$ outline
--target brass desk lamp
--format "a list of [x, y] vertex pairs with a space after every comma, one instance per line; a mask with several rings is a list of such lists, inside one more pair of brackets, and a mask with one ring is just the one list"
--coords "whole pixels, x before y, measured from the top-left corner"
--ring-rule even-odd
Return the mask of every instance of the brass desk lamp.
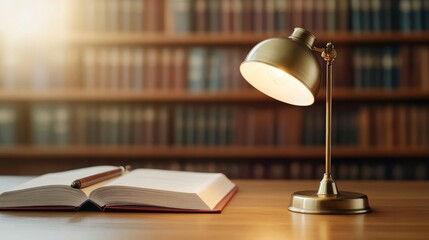
[[328, 43], [325, 48], [318, 48], [314, 46], [315, 36], [310, 32], [302, 28], [295, 28], [291, 36], [287, 38], [271, 38], [258, 43], [249, 53], [240, 67], [240, 71], [244, 78], [258, 90], [273, 98], [286, 103], [301, 106], [307, 106], [313, 104], [320, 87], [320, 66], [313, 51], [320, 52], [322, 57], [326, 62], [326, 131], [325, 172], [320, 184], [318, 191], [302, 191], [296, 192], [292, 195], [291, 202], [288, 209], [293, 212], [316, 214], [352, 214], [365, 213], [370, 211], [367, 195], [358, 193], [339, 191], [331, 175], [331, 127], [332, 105], [332, 64], [336, 56], [336, 51], [332, 43]]

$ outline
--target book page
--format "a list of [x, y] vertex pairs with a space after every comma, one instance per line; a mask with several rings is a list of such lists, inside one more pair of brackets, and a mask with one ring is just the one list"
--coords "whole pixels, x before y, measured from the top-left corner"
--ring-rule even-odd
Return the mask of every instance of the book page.
[[198, 193], [208, 186], [219, 177], [220, 173], [200, 173], [194, 172], [174, 171], [166, 170], [144, 169], [137, 169], [105, 185], [106, 187], [111, 186], [123, 186], [140, 188], [153, 189], [164, 191], [191, 193]]
[[89, 198], [94, 202], [100, 206], [148, 206], [169, 208], [195, 210], [212, 210], [235, 186], [226, 176], [220, 173], [204, 173], [179, 171], [148, 169], [136, 169], [91, 192]]

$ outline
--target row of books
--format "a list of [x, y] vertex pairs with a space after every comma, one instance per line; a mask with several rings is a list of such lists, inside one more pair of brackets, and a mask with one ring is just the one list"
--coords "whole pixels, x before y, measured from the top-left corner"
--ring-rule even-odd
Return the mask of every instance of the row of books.
[[376, 32], [383, 31], [393, 31], [397, 30], [405, 32], [429, 30], [429, 2], [426, 0], [350, 0], [351, 30], [354, 32], [363, 32], [372, 31]]
[[189, 0], [173, 1], [172, 10], [174, 18], [171, 20], [175, 33], [206, 32], [238, 33], [243, 32], [280, 32], [298, 26], [317, 32], [351, 31], [356, 32], [366, 32], [371, 31], [376, 32], [397, 30], [406, 32], [413, 31], [420, 31], [429, 29], [429, 3], [425, 0], [301, 0], [297, 1], [289, 0], [227, 0], [215, 1], [199, 0], [193, 1]]
[[86, 47], [79, 51], [68, 49], [56, 49], [51, 51], [35, 50], [31, 53], [23, 51], [21, 55], [17, 52], [4, 52], [3, 61], [0, 73], [1, 85], [3, 89], [69, 89], [74, 88], [96, 90], [126, 90], [130, 91], [151, 90], [188, 90], [192, 92], [230, 90], [248, 88], [249, 86], [239, 73], [239, 66], [245, 57], [247, 50], [236, 47], [225, 47], [205, 48], [201, 47], [185, 48], [150, 48], [146, 49], [125, 47]]
[[403, 46], [385, 46], [355, 47], [353, 55], [354, 87], [357, 89], [368, 88], [380, 88], [384, 89], [407, 88], [412, 88], [429, 89], [429, 69], [426, 67], [429, 66], [429, 46], [425, 45], [421, 45], [411, 46], [405, 45]]
[[83, 0], [79, 0], [71, 2], [73, 11], [71, 11], [72, 27], [78, 30], [86, 32], [159, 32], [164, 31], [165, 27], [164, 21], [165, 17], [165, 0], [93, 0], [89, 1]]
[[[318, 162], [302, 160], [298, 160], [278, 161], [274, 160], [261, 162], [241, 160], [233, 161], [196, 161], [184, 159], [185, 160], [155, 161], [146, 161], [139, 163], [141, 168], [152, 168], [204, 172], [221, 172], [225, 174], [230, 178], [238, 179], [242, 178], [247, 179], [313, 179], [320, 180], [324, 172], [324, 162]], [[332, 171], [334, 179], [341, 180], [425, 180], [429, 179], [429, 167], [426, 162], [418, 161], [368, 161], [354, 160], [334, 159], [332, 166]]]
[[[189, 48], [177, 47], [148, 48], [132, 47], [85, 47], [77, 49], [70, 49], [58, 48], [48, 49], [43, 47], [36, 49], [5, 49], [0, 59], [0, 86], [4, 89], [34, 89], [38, 90], [55, 89], [67, 89], [114, 90], [136, 91], [147, 90], [164, 90], [168, 91], [185, 90], [192, 92], [213, 91], [224, 91], [242, 89], [247, 89], [251, 86], [243, 79], [239, 72], [239, 67], [249, 49], [236, 47], [193, 47]], [[338, 47], [339, 55], [334, 64], [334, 85], [359, 89], [370, 88], [392, 89], [403, 88], [411, 88], [429, 89], [429, 52], [429, 45], [400, 45], [372, 46], [368, 45], [351, 48]]]
[[385, 46], [383, 47], [355, 47], [353, 55], [354, 81], [354, 87], [358, 89], [365, 88], [374, 88], [393, 89], [401, 87], [400, 77], [401, 75], [400, 71], [402, 70], [401, 65], [400, 51], [399, 47]]
[[[60, 146], [75, 145], [96, 145], [125, 146], [140, 145], [153, 146], [323, 146], [325, 142], [325, 115], [323, 104], [306, 109], [290, 106], [266, 107], [260, 106], [184, 104], [167, 105], [163, 104], [77, 104], [55, 103], [38, 103], [30, 105], [28, 110], [16, 104], [4, 104], [0, 106], [0, 145], [11, 145], [29, 143], [36, 145]], [[382, 147], [386, 148], [405, 147], [424, 147], [429, 145], [429, 108], [423, 105], [411, 104], [401, 104], [397, 105], [385, 104], [370, 106], [349, 106], [339, 105], [334, 108], [332, 119], [332, 144], [340, 146]], [[16, 121], [23, 116], [29, 116], [30, 122]]]
[[365, 46], [357, 46], [354, 48], [345, 48], [342, 46], [337, 47], [339, 54], [334, 64], [334, 86], [343, 87], [351, 87], [357, 89], [384, 89], [388, 90], [402, 88], [429, 89], [429, 70], [427, 67], [429, 64], [429, 46], [425, 45], [367, 45]]
[[[391, 149], [398, 147], [404, 147], [415, 148], [429, 146], [429, 109], [426, 105], [410, 104], [378, 104], [369, 106], [350, 106], [340, 105], [334, 107], [332, 117], [332, 145], [342, 146], [381, 147]], [[303, 113], [299, 114], [300, 110], [295, 110], [295, 113], [284, 118], [293, 121], [293, 124], [302, 123], [296, 126], [301, 128], [300, 132], [294, 133], [290, 129], [288, 133], [293, 137], [289, 145], [316, 145], [323, 146], [325, 143], [325, 135], [323, 134], [325, 129], [325, 112], [323, 106], [317, 105], [311, 110], [307, 110]]]
[[151, 0], [96, 0], [92, 1], [76, 1], [72, 15], [76, 26], [80, 30], [95, 32], [157, 32], [161, 31], [179, 33], [204, 32], [215, 33], [264, 32], [282, 32], [286, 29], [291, 29], [296, 26], [304, 27], [312, 31], [351, 31], [355, 32], [374, 31], [390, 31], [395, 30], [406, 31], [420, 31], [429, 29], [429, 3], [425, 0], [301, 0], [297, 1], [289, 0]]

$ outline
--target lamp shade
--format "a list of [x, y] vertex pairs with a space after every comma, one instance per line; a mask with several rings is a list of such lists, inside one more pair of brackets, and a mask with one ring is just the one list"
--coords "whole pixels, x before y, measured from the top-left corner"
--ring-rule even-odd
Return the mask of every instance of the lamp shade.
[[302, 106], [311, 105], [314, 101], [320, 87], [320, 66], [318, 61], [312, 50], [315, 40], [315, 36], [306, 30], [301, 28], [296, 28], [289, 38], [273, 38], [265, 40], [257, 44], [249, 53], [240, 67], [240, 71], [244, 78], [253, 86], [260, 91], [269, 96], [280, 101], [295, 105]]

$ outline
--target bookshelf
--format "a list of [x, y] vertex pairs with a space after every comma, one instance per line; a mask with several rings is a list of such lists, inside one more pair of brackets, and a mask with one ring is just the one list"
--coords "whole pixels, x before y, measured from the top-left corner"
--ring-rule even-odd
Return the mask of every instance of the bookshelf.
[[[46, 33], [30, 39], [35, 45], [28, 44], [16, 51], [8, 44], [6, 33], [0, 34], [0, 62], [2, 67], [0, 71], [0, 165], [9, 166], [8, 159], [15, 159], [30, 165], [23, 173], [36, 174], [44, 170], [33, 158], [49, 162], [52, 166], [76, 166], [94, 163], [111, 163], [119, 160], [130, 161], [139, 166], [152, 161], [159, 161], [162, 167], [169, 168], [163, 162], [177, 162], [183, 169], [189, 162], [197, 165], [212, 161], [229, 162], [246, 165], [246, 161], [263, 164], [267, 169], [276, 167], [291, 168], [290, 164], [302, 159], [312, 162], [314, 169], [323, 156], [323, 130], [320, 126], [324, 88], [320, 90], [315, 106], [299, 110], [284, 105], [251, 88], [239, 75], [238, 66], [244, 55], [255, 43], [270, 37], [287, 37], [294, 26], [303, 26], [314, 32], [320, 46], [331, 40], [338, 49], [339, 56], [334, 65], [334, 125], [338, 135], [333, 148], [334, 165], [356, 160], [366, 163], [375, 160], [388, 164], [387, 158], [397, 160], [406, 167], [408, 159], [416, 160], [425, 171], [429, 171], [428, 157], [429, 133], [425, 123], [429, 118], [429, 110], [426, 106], [429, 99], [429, 74], [426, 68], [429, 54], [429, 27], [425, 25], [429, 15], [426, 0], [420, 0], [420, 9], [412, 8], [418, 15], [408, 15], [399, 7], [408, 0], [390, 1], [400, 4], [391, 11], [399, 11], [399, 18], [412, 21], [409, 25], [401, 25], [388, 16], [382, 22], [390, 21], [398, 25], [377, 29], [376, 19], [383, 20], [377, 14], [391, 12], [371, 5], [371, 22], [356, 27], [355, 21], [369, 14], [362, 10], [356, 11], [355, 1], [328, 0], [324, 1], [247, 1], [262, 7], [261, 11], [253, 9], [255, 20], [251, 20], [252, 26], [246, 26], [247, 13], [245, 1], [208, 1], [198, 0], [192, 5], [191, 1], [149, 0], [98, 0], [94, 1], [70, 1], [70, 22], [66, 32], [52, 37]], [[148, 124], [152, 135], [164, 131], [155, 124], [165, 113], [158, 113], [158, 108], [164, 108], [169, 120], [163, 121], [165, 139], [149, 143], [135, 140], [139, 134], [147, 138], [146, 133], [136, 133], [132, 130], [139, 124]], [[211, 117], [186, 117], [177, 112], [182, 107], [186, 114], [195, 114], [202, 109], [208, 109], [204, 114], [210, 115], [213, 108], [218, 120], [211, 121]], [[211, 143], [199, 142], [198, 134], [208, 136], [217, 130], [226, 136]], [[284, 129], [289, 115], [298, 112], [301, 120], [293, 129]], [[94, 111], [93, 122], [78, 126], [80, 110], [89, 116]], [[98, 128], [99, 139], [91, 143], [86, 133], [90, 128]], [[52, 112], [48, 120], [41, 114], [37, 117], [37, 108]], [[216, 19], [213, 14], [214, 2], [222, 6]], [[187, 142], [187, 131], [196, 131], [194, 139]], [[52, 144], [53, 139], [39, 138], [47, 134], [63, 143]], [[217, 30], [210, 30], [214, 18], [220, 25]], [[133, 136], [134, 140], [113, 140], [114, 136], [125, 138]], [[313, 132], [317, 139], [308, 140], [307, 132]], [[286, 7], [284, 12], [271, 8], [275, 5]], [[110, 129], [116, 132], [102, 135], [102, 129]], [[154, 111], [157, 116], [145, 118], [147, 112]], [[357, 83], [358, 73], [367, 83]], [[131, 11], [130, 6], [138, 7], [144, 12]], [[268, 124], [272, 124], [266, 134], [261, 130]], [[28, 59], [20, 60], [20, 54], [29, 55]], [[283, 25], [273, 23], [284, 17]], [[420, 178], [429, 179], [429, 174], [423, 173]], [[250, 143], [243, 140], [243, 136], [253, 139]], [[192, 76], [197, 77], [197, 85], [193, 85]], [[324, 19], [324, 24], [318, 26], [318, 19]], [[242, 22], [236, 20], [238, 15], [243, 16]], [[19, 65], [25, 65], [25, 70], [21, 72]], [[178, 120], [184, 130], [179, 132]], [[291, 130], [291, 136], [281, 136]], [[178, 143], [177, 136], [186, 139]], [[144, 116], [139, 118], [139, 112], [140, 107]], [[102, 139], [104, 135], [110, 138], [107, 142]], [[205, 29], [197, 24], [205, 22]], [[307, 124], [306, 119], [317, 119]], [[383, 79], [375, 83], [370, 79]], [[203, 72], [193, 70], [208, 68]], [[158, 79], [168, 79], [164, 84]], [[225, 26], [227, 19], [232, 26]], [[421, 20], [422, 26], [414, 24]], [[18, 59], [10, 58], [16, 53]], [[367, 1], [362, 1], [364, 10]], [[192, 61], [193, 52], [197, 60]], [[222, 72], [216, 76], [216, 69]]]
[[[213, 92], [190, 93], [186, 91], [171, 92], [167, 91], [143, 91], [145, 92], [111, 91], [54, 90], [44, 91], [20, 90], [16, 91], [8, 90], [0, 90], [0, 101], [22, 102], [45, 101], [90, 102], [138, 102], [142, 101], [161, 102], [256, 102], [270, 102], [273, 104], [282, 104], [255, 90], [250, 89], [248, 90]], [[334, 88], [333, 99], [336, 101], [425, 101], [429, 100], [429, 90], [421, 89], [408, 89], [386, 90], [371, 89], [361, 90], [346, 88]], [[317, 97], [317, 101], [323, 101], [325, 97], [325, 89], [321, 88]]]

